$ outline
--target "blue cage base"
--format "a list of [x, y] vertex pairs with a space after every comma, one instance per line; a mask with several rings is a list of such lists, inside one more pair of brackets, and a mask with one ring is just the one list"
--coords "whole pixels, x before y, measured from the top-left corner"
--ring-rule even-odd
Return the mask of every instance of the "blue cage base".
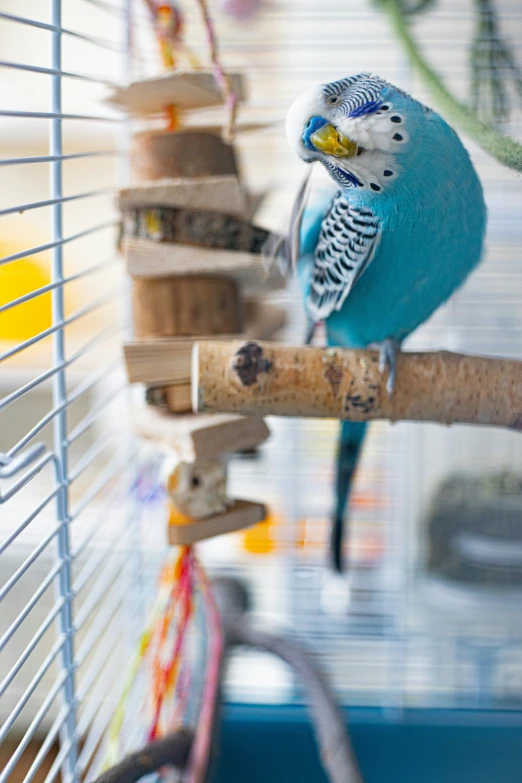
[[[360, 708], [347, 712], [354, 748], [366, 783], [518, 783], [522, 782], [522, 712], [421, 710], [387, 711]], [[305, 708], [294, 706], [264, 706], [228, 705], [224, 710], [221, 734], [221, 750], [214, 783], [285, 783], [289, 781], [303, 783], [327, 783], [320, 764], [311, 726]]]

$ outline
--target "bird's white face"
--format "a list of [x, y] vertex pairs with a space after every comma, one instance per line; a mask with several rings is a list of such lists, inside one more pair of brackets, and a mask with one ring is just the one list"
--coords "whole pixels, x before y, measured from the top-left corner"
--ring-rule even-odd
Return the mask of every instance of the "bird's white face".
[[404, 115], [394, 109], [392, 102], [383, 97], [383, 92], [390, 86], [380, 80], [367, 77], [355, 77], [317, 87], [298, 98], [290, 108], [286, 121], [286, 134], [289, 142], [304, 162], [320, 161], [342, 187], [354, 187], [379, 193], [398, 177], [401, 169], [396, 155], [406, 148], [409, 140]]

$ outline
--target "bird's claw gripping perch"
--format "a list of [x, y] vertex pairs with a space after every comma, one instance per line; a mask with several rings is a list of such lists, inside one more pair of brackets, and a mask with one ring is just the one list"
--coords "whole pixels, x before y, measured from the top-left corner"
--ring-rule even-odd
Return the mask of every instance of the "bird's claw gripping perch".
[[395, 386], [397, 366], [397, 356], [401, 349], [401, 342], [393, 338], [387, 338], [379, 345], [379, 370], [381, 375], [387, 367], [388, 371], [388, 376], [386, 384], [386, 389], [390, 399], [393, 395]]

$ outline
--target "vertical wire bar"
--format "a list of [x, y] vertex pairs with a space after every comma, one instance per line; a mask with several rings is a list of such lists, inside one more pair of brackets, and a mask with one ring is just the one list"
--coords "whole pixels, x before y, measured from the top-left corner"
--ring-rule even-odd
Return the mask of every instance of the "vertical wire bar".
[[[132, 577], [127, 601], [121, 611], [126, 611], [127, 621], [127, 643], [132, 650], [137, 641], [144, 613], [143, 556], [143, 545], [141, 533], [141, 510], [134, 504], [130, 504], [127, 514], [126, 528], [129, 536], [128, 541], [130, 548], [129, 556], [132, 560], [131, 571]], [[136, 10], [136, 3], [131, 0], [124, 0], [123, 29], [124, 44], [121, 65], [121, 77], [124, 84], [132, 82], [133, 60], [133, 14]], [[130, 176], [131, 121], [128, 115], [122, 124], [120, 139], [120, 155], [118, 159], [118, 187], [129, 186]], [[132, 497], [133, 487], [137, 485], [141, 468], [137, 459], [137, 452], [133, 434], [128, 431], [127, 436], [129, 450], [135, 454], [135, 459], [125, 480], [127, 495]], [[124, 283], [127, 293], [126, 302], [125, 323], [132, 324], [131, 297], [130, 281], [127, 277]], [[136, 607], [138, 607], [138, 616], [136, 616]]]
[[[61, 564], [57, 587], [58, 598], [64, 600], [59, 616], [59, 630], [65, 641], [61, 654], [61, 664], [66, 674], [62, 692], [62, 697], [67, 716], [60, 730], [60, 742], [63, 747], [69, 747], [62, 766], [62, 780], [66, 783], [77, 783], [78, 777], [76, 767], [77, 755], [73, 633], [70, 544], [69, 535], [68, 490], [65, 480], [67, 474], [67, 412], [64, 406], [54, 420], [54, 449], [57, 459], [57, 472], [61, 474], [61, 489], [57, 496], [57, 515], [60, 528], [57, 538], [57, 557]], [[62, 183], [62, 115], [61, 54], [61, 0], [51, 0], [51, 23], [55, 29], [51, 34], [51, 68], [58, 73], [51, 77], [51, 112], [55, 118], [50, 120], [50, 155], [57, 158], [50, 163], [50, 198], [58, 201], [51, 208], [51, 242], [56, 243], [52, 250], [52, 282], [60, 284], [52, 292], [53, 323], [64, 322], [63, 257], [63, 213], [61, 200], [63, 196]], [[53, 334], [53, 355], [54, 365], [61, 368], [53, 378], [53, 407], [63, 406], [66, 400], [65, 343], [65, 334], [63, 327]]]

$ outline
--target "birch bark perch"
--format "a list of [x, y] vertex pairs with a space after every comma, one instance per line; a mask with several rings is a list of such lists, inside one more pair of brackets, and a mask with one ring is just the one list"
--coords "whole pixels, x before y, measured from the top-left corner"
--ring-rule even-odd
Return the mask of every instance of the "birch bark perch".
[[461, 423], [506, 427], [522, 430], [522, 362], [509, 360], [457, 354], [443, 351], [431, 353], [401, 353], [398, 358], [397, 380], [393, 399], [389, 399], [385, 388], [386, 374], [381, 375], [378, 368], [378, 353], [374, 351], [292, 347], [278, 344], [238, 341], [195, 343], [192, 358], [192, 398], [194, 411], [213, 411], [251, 414], [337, 418], [358, 421], [378, 419], [439, 422], [444, 424]]

